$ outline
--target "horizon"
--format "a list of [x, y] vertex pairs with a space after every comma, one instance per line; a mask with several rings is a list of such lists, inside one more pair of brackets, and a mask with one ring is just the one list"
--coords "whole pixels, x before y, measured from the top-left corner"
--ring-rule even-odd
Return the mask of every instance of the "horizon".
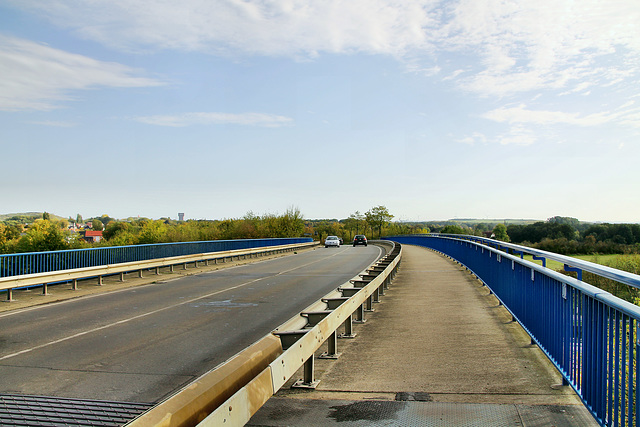
[[[443, 219], [417, 220], [398, 220], [394, 217], [390, 222], [405, 223], [413, 222], [418, 223], [459, 222], [476, 222], [480, 223], [484, 222], [493, 223], [506, 223], [510, 221], [519, 222], [545, 222], [554, 217], [559, 215], [554, 215], [545, 219], [525, 218], [457, 218]], [[132, 218], [143, 218], [153, 220], [167, 219], [178, 221], [177, 214], [175, 218], [170, 216], [160, 217], [151, 217], [139, 215], [115, 218], [107, 214], [102, 214], [94, 216], [87, 216], [80, 214], [85, 222], [88, 218], [95, 218], [99, 219], [102, 215], [107, 215], [114, 220], [121, 221]], [[46, 211], [41, 212], [35, 211], [20, 212], [0, 213], [0, 217], [27, 215], [41, 215], [45, 212], [60, 218], [67, 220], [73, 218], [73, 215], [63, 216], [59, 215], [54, 212]], [[232, 218], [189, 218], [185, 216], [184, 221], [200, 221], [217, 221], [229, 219], [240, 220], [243, 216]], [[592, 221], [575, 218], [581, 223], [591, 223], [595, 224], [602, 223], [606, 223], [615, 224], [620, 223], [639, 224], [640, 222], [623, 222], [602, 220], [600, 221]], [[338, 217], [314, 218], [308, 218], [303, 215], [302, 219], [311, 221], [334, 220], [340, 221], [349, 217], [340, 218]], [[273, 213], [277, 215], [280, 213]]]
[[640, 223], [640, 137], [640, 43], [637, 34], [640, 3], [623, 0], [574, 2], [565, 0], [504, 5], [496, 2], [410, 0], [391, 4], [383, 0], [263, 2], [138, 0], [133, 7], [125, 2], [8, 0], [0, 3], [0, 121], [2, 210], [49, 210], [76, 216], [69, 208], [94, 215], [108, 205], [113, 218], [133, 214], [159, 218], [185, 212], [192, 218], [239, 218], [249, 212], [283, 212], [293, 204], [310, 218], [342, 217], [383, 204], [400, 221], [424, 222], [429, 218], [548, 218], [549, 211], [591, 222]]

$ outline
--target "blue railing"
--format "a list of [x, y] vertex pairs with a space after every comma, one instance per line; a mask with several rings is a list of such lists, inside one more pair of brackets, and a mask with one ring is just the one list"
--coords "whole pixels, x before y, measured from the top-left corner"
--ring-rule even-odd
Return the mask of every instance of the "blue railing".
[[[620, 299], [605, 291], [573, 278], [522, 259], [522, 253], [533, 254], [537, 259], [548, 258], [563, 262], [568, 269], [586, 270], [609, 278], [614, 277], [631, 286], [640, 287], [640, 276], [559, 255], [501, 242], [472, 236], [421, 235], [417, 236], [397, 236], [383, 238], [405, 244], [412, 244], [427, 247], [442, 253], [461, 263], [477, 276], [495, 295], [538, 345], [573, 388], [600, 424], [608, 426], [638, 426], [640, 413], [640, 377], [637, 372], [640, 361], [640, 307]], [[516, 256], [506, 253], [515, 252]]]
[[97, 266], [180, 256], [203, 253], [245, 249], [310, 242], [312, 238], [272, 238], [268, 239], [245, 239], [172, 243], [139, 245], [85, 249], [0, 255], [0, 277], [5, 277]]

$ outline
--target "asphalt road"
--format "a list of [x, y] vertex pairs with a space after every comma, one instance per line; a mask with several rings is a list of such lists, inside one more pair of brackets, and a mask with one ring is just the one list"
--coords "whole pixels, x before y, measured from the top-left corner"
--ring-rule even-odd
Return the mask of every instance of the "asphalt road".
[[371, 245], [367, 247], [320, 248], [288, 256], [153, 284], [0, 314], [0, 393], [36, 395], [131, 402], [155, 403], [196, 378], [262, 337], [324, 295], [355, 276], [382, 254], [381, 248]]

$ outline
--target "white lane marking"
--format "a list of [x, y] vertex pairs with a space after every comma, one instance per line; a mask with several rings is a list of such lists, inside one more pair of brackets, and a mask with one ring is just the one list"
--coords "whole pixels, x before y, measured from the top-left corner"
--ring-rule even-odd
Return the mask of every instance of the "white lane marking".
[[[76, 338], [122, 324], [158, 313], [176, 307], [187, 304], [225, 292], [243, 287], [259, 281], [278, 276], [307, 266], [321, 261], [326, 258], [313, 261], [288, 270], [283, 271], [273, 275], [255, 279], [241, 284], [220, 290], [195, 298], [181, 302], [176, 304], [124, 319], [105, 325], [52, 341], [26, 349], [0, 357], [0, 361], [15, 357], [32, 351], [40, 349]], [[337, 253], [331, 256], [336, 256]]]

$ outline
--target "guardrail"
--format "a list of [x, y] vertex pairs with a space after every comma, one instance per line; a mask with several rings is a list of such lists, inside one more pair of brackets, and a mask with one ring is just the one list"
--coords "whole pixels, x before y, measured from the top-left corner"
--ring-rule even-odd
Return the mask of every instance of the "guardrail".
[[201, 427], [218, 426], [241, 426], [304, 365], [303, 378], [293, 386], [314, 389], [318, 382], [314, 379], [314, 354], [326, 341], [328, 350], [321, 357], [338, 358], [337, 347], [338, 329], [344, 325], [344, 338], [354, 337], [352, 322], [364, 321], [365, 310], [371, 310], [372, 304], [378, 301], [390, 284], [401, 262], [401, 246], [395, 243], [379, 242], [389, 245], [390, 251], [366, 270], [277, 328], [265, 337], [129, 423], [129, 427], [153, 426], [182, 427], [197, 425]]
[[7, 294], [6, 301], [13, 301], [13, 289], [42, 286], [43, 292], [46, 296], [49, 284], [73, 282], [73, 290], [77, 289], [77, 280], [97, 277], [99, 286], [105, 276], [120, 274], [120, 280], [124, 281], [124, 273], [137, 271], [141, 278], [144, 270], [154, 269], [157, 275], [160, 267], [169, 267], [173, 271], [174, 266], [182, 264], [186, 270], [187, 264], [194, 263], [197, 268], [197, 262], [204, 262], [206, 266], [211, 261], [217, 263], [219, 259], [224, 262], [228, 259], [256, 256], [274, 252], [284, 252], [319, 244], [312, 241], [311, 242], [261, 247], [246, 249], [199, 253], [180, 256], [139, 261], [102, 265], [90, 267], [63, 270], [6, 277], [0, 277], [0, 290], [6, 290]]
[[[564, 377], [564, 381], [572, 387], [599, 423], [608, 426], [638, 426], [640, 414], [640, 377], [638, 370], [640, 363], [640, 308], [591, 285], [523, 259], [521, 254], [528, 253], [537, 257], [557, 260], [573, 271], [581, 269], [638, 287], [640, 283], [640, 276], [564, 256], [498, 241], [471, 236], [449, 235], [422, 235], [418, 236], [397, 236], [384, 238], [402, 243], [423, 246], [442, 253], [463, 265], [484, 283], [531, 337], [533, 343], [537, 344]], [[510, 255], [507, 251], [515, 251], [518, 256]]]
[[181, 256], [196, 254], [246, 249], [311, 242], [312, 238], [269, 238], [267, 239], [244, 239], [170, 243], [138, 245], [41, 252], [23, 253], [0, 255], [0, 277], [6, 277], [63, 270], [85, 268], [90, 267]]

